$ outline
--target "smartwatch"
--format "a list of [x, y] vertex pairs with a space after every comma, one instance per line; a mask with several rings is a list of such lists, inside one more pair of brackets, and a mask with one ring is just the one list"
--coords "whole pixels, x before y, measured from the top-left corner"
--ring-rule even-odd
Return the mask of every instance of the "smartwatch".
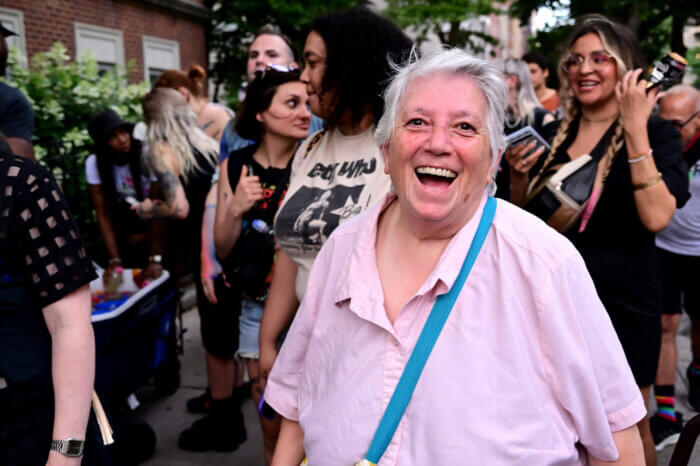
[[69, 457], [79, 457], [83, 455], [84, 443], [86, 441], [72, 438], [68, 438], [63, 440], [52, 440], [50, 449]]

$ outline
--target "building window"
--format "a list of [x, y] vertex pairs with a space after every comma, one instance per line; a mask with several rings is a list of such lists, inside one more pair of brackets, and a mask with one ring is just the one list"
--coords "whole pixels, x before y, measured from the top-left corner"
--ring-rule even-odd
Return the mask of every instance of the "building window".
[[[6, 41], [9, 48], [16, 48], [22, 57], [26, 60], [27, 56], [26, 51], [26, 47], [23, 11], [7, 8], [0, 8], [0, 22], [3, 26], [17, 34], [16, 36], [11, 36], [6, 38]], [[11, 80], [9, 69], [6, 71], [5, 78]]]
[[180, 69], [180, 58], [179, 43], [175, 41], [163, 39], [147, 36], [143, 36], [143, 60], [144, 80], [150, 83], [155, 83], [163, 71], [170, 69]]
[[124, 67], [125, 63], [124, 53], [123, 36], [122, 32], [118, 30], [80, 23], [74, 23], [75, 36], [76, 56], [81, 57], [88, 53], [92, 54], [97, 61], [100, 74], [114, 70], [117, 66]]

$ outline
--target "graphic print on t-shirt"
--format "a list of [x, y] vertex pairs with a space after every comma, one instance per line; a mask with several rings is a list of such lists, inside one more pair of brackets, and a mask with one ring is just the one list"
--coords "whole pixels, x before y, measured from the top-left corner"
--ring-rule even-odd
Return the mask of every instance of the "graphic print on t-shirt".
[[367, 206], [359, 204], [361, 195], [364, 185], [349, 186], [341, 185], [336, 185], [327, 190], [315, 187], [302, 186], [289, 198], [284, 207], [285, 215], [279, 217], [277, 227], [278, 237], [285, 239], [285, 243], [297, 244], [301, 242], [303, 246], [320, 247], [339, 224], [363, 210]]

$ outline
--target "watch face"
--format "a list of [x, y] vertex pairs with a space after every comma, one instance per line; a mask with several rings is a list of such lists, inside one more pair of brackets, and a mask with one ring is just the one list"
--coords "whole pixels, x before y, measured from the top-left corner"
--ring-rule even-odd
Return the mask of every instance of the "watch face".
[[83, 441], [79, 440], [71, 439], [66, 440], [66, 455], [71, 456], [78, 456], [82, 455], [83, 449]]

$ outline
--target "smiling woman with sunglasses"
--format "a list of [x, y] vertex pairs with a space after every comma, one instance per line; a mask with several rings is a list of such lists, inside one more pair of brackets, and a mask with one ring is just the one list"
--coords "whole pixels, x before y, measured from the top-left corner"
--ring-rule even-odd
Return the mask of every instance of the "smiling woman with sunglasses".
[[[566, 234], [581, 252], [622, 344], [638, 385], [647, 401], [655, 377], [660, 345], [660, 298], [657, 285], [654, 234], [668, 224], [677, 206], [682, 206], [688, 199], [687, 172], [682, 161], [680, 140], [672, 125], [651, 114], [659, 90], [653, 89], [647, 93], [647, 82], [639, 79], [642, 71], [638, 45], [629, 29], [598, 14], [581, 18], [574, 29], [567, 52], [561, 63], [561, 80], [573, 96], [565, 117], [558, 127], [554, 125], [550, 152], [539, 160], [542, 151], [523, 157], [526, 151], [510, 151], [507, 157], [511, 167], [512, 199]], [[648, 465], [656, 465], [656, 457], [647, 417], [639, 423]], [[577, 183], [588, 195], [566, 191], [566, 184], [556, 178], [559, 170], [570, 173], [564, 180]], [[566, 201], [578, 196], [578, 200], [566, 206]]]

